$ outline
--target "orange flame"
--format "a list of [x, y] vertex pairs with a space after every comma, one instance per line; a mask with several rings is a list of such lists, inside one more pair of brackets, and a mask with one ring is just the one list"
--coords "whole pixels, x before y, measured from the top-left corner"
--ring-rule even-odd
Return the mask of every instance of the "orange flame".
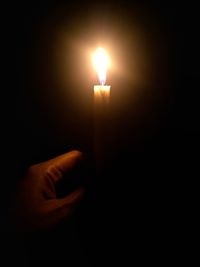
[[106, 81], [106, 76], [107, 70], [110, 66], [110, 59], [107, 53], [103, 48], [99, 47], [95, 52], [92, 58], [93, 64], [97, 73], [101, 84], [104, 85]]

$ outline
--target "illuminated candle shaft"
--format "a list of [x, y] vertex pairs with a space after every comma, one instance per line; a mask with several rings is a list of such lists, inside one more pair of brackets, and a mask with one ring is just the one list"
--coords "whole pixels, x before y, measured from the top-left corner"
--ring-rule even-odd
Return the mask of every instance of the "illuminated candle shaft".
[[109, 103], [110, 95], [110, 86], [108, 85], [95, 85], [94, 88], [94, 94], [95, 102], [101, 102], [99, 101]]
[[107, 168], [108, 162], [109, 148], [109, 144], [108, 146], [110, 133], [109, 133], [110, 111], [110, 86], [95, 85], [94, 88], [94, 148], [95, 166], [97, 174], [97, 175], [101, 175], [105, 170]]
[[93, 62], [96, 70], [99, 77], [100, 85], [94, 85], [94, 148], [95, 164], [96, 170], [98, 175], [102, 173], [105, 169], [107, 164], [107, 160], [108, 138], [109, 134], [108, 133], [109, 108], [110, 94], [110, 85], [105, 85], [106, 79], [106, 72], [109, 65], [109, 58], [104, 49], [98, 48], [93, 58]]

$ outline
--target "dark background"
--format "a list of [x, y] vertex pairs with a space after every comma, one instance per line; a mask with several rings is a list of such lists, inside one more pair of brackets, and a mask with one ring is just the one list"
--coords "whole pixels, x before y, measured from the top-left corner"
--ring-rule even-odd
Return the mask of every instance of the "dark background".
[[[3, 157], [1, 194], [2, 198], [2, 229], [8, 241], [8, 255], [14, 255], [21, 262], [35, 265], [41, 257], [45, 263], [67, 264], [67, 261], [95, 266], [119, 262], [125, 267], [129, 261], [143, 260], [167, 262], [175, 256], [177, 263], [181, 260], [191, 260], [191, 251], [195, 253], [195, 247], [190, 248], [190, 237], [197, 235], [192, 226], [195, 221], [196, 186], [198, 179], [199, 155], [199, 99], [198, 28], [198, 8], [194, 3], [186, 4], [173, 1], [112, 1], [94, 1], [90, 3], [86, 1], [30, 1], [23, 3], [19, 1], [4, 7], [5, 48], [2, 52], [6, 58], [4, 66], [6, 80], [1, 99], [3, 119], [2, 134], [2, 153]], [[9, 226], [5, 224], [7, 208], [16, 183], [27, 167], [34, 163], [43, 161], [72, 149], [80, 149], [92, 158], [93, 109], [92, 86], [97, 82], [96, 77], [87, 65], [88, 58], [85, 52], [90, 47], [94, 48], [100, 43], [109, 47], [120, 68], [109, 73], [107, 83], [112, 85], [109, 119], [110, 130], [108, 150], [110, 162], [95, 189], [95, 196], [91, 195], [81, 213], [69, 226], [69, 232], [63, 225], [52, 233], [44, 233], [27, 241], [31, 249], [25, 250], [26, 245], [9, 233]], [[60, 245], [63, 241], [67, 243], [64, 248]]]

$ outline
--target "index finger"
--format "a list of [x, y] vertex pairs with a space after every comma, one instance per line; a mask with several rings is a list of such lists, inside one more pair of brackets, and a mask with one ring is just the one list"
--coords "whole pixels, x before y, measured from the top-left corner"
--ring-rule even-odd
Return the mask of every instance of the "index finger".
[[80, 151], [76, 150], [72, 150], [74, 151], [71, 151], [59, 156], [47, 161], [46, 163], [50, 172], [53, 172], [56, 177], [55, 181], [56, 180], [60, 180], [65, 173], [70, 171], [71, 170], [83, 159], [83, 155]]

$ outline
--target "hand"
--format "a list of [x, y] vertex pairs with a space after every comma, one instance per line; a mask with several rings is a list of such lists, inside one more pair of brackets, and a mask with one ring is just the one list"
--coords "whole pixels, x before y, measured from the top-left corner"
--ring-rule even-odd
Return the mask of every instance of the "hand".
[[64, 219], [68, 219], [74, 210], [77, 204], [81, 199], [83, 195], [83, 188], [80, 188], [74, 191], [63, 198], [57, 198], [56, 191], [56, 186], [63, 177], [62, 176], [78, 166], [82, 159], [82, 153], [78, 151], [72, 151], [42, 163], [33, 165], [29, 168], [25, 177], [18, 185], [15, 203], [15, 217], [18, 229], [25, 231], [32, 231], [50, 228], [59, 222]]

